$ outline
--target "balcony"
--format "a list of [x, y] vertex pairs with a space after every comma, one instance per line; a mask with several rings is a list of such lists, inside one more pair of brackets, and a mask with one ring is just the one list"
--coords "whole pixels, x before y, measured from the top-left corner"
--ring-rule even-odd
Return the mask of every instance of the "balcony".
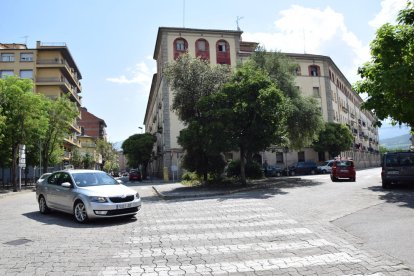
[[79, 80], [79, 78], [75, 70], [69, 66], [69, 65], [65, 59], [59, 58], [56, 58], [52, 59], [41, 59], [37, 60], [37, 68], [60, 68], [65, 77], [72, 80], [73, 83], [76, 84], [77, 88], [78, 88], [80, 92], [82, 89], [81, 84]]
[[80, 149], [81, 145], [77, 138], [73, 135], [69, 135], [63, 140], [67, 143], [71, 144], [72, 146], [79, 147]]
[[61, 76], [62, 77], [40, 77], [36, 78], [36, 85], [41, 86], [60, 86], [67, 94], [68, 92], [71, 94], [71, 98], [73, 98], [77, 102], [80, 107], [81, 105], [81, 101], [79, 96], [75, 87], [71, 85], [67, 79], [65, 77]]

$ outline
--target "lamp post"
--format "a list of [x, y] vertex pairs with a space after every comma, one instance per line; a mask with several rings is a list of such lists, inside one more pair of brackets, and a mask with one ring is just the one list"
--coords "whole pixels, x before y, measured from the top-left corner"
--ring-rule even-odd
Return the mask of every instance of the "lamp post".
[[143, 132], [143, 128], [142, 127], [138, 127], [141, 131], [141, 135]]

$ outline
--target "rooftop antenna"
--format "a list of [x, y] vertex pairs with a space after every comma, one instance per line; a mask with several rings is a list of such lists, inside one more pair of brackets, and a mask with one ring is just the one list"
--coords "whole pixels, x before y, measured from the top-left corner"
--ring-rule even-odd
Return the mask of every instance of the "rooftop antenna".
[[23, 36], [21, 37], [25, 39], [25, 40], [24, 44], [27, 45], [28, 35]]
[[241, 31], [240, 27], [239, 26], [239, 21], [245, 17], [236, 16], [238, 17], [236, 17], [237, 31]]
[[183, 28], [185, 28], [185, 0], [183, 0]]

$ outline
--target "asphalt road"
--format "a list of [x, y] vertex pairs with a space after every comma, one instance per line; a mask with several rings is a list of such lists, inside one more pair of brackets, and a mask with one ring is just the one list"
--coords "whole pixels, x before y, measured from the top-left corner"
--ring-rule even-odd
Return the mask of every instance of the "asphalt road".
[[[402, 200], [412, 192], [411, 188], [384, 192], [379, 186], [378, 169], [358, 171], [356, 182], [331, 182], [328, 175], [279, 178], [274, 188], [203, 198], [187, 198], [179, 200], [161, 200], [153, 194], [152, 186], [157, 183], [127, 183], [143, 196], [143, 207], [135, 219], [113, 219], [93, 221], [83, 226], [73, 221], [72, 216], [56, 212], [46, 215], [39, 214], [34, 192], [23, 192], [0, 198], [0, 275], [222, 275], [364, 275], [368, 276], [399, 275], [414, 275], [412, 270], [385, 246], [374, 247], [370, 240], [377, 241], [376, 232], [369, 232], [368, 227], [376, 228], [374, 224], [387, 225], [385, 221], [380, 219], [375, 208], [383, 206], [383, 214], [401, 208], [409, 213], [396, 212], [394, 219], [412, 218], [412, 204]], [[409, 239], [398, 241], [411, 229], [407, 229], [394, 240], [410, 247]], [[377, 218], [368, 226], [363, 224], [371, 217]], [[395, 233], [389, 232], [389, 239], [393, 239]], [[399, 207], [402, 202], [408, 203], [407, 207]]]

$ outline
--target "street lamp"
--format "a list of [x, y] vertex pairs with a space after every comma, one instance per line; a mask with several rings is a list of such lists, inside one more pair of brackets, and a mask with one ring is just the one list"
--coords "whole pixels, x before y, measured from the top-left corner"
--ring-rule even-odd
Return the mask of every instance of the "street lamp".
[[143, 132], [143, 128], [142, 127], [138, 127], [141, 131], [141, 135]]

